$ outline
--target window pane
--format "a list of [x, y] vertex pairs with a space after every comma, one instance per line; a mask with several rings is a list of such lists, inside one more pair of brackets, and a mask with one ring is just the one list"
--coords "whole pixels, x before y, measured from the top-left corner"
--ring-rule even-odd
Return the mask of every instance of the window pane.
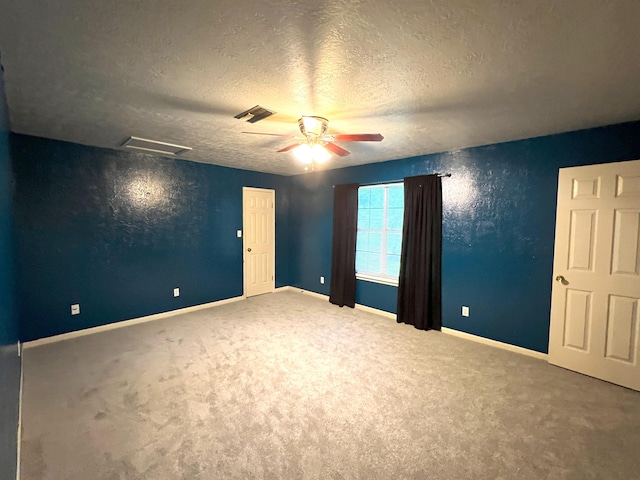
[[370, 214], [369, 221], [369, 229], [375, 229], [382, 230], [384, 227], [383, 223], [384, 219], [384, 209], [369, 209]]
[[377, 208], [381, 209], [384, 208], [384, 186], [379, 187], [369, 188], [370, 194], [370, 208]]
[[401, 233], [388, 233], [387, 238], [387, 253], [390, 254], [400, 255], [401, 251], [402, 236]]
[[404, 192], [403, 185], [395, 185], [388, 188], [388, 206], [391, 208], [403, 208], [404, 202]]
[[399, 273], [402, 238], [403, 209], [404, 199], [404, 188], [402, 184], [395, 184], [364, 187], [358, 188], [358, 220], [356, 244], [356, 273], [389, 279], [397, 278]]
[[403, 208], [389, 208], [387, 216], [387, 229], [392, 230], [402, 230], [403, 220]]
[[369, 210], [360, 208], [358, 210], [358, 222], [357, 226], [358, 230], [363, 229], [365, 230], [369, 228]]
[[382, 234], [377, 232], [369, 232], [368, 239], [368, 252], [382, 252]]
[[381, 256], [376, 253], [367, 253], [367, 272], [381, 274]]
[[386, 255], [386, 275], [398, 276], [400, 267], [400, 255]]
[[367, 266], [367, 254], [366, 252], [356, 251], [356, 272], [366, 272]]
[[358, 231], [357, 234], [356, 251], [364, 251], [368, 250], [368, 232], [364, 231]]
[[364, 208], [369, 208], [370, 204], [370, 189], [366, 188], [359, 188], [358, 191], [358, 207], [359, 209]]

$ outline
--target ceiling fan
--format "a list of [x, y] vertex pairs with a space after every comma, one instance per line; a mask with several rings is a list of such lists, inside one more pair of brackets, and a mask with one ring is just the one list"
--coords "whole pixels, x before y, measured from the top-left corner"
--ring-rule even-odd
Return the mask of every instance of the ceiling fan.
[[[303, 137], [294, 137], [297, 142], [276, 151], [280, 153], [293, 150], [294, 155], [303, 163], [312, 166], [316, 163], [323, 163], [329, 159], [332, 153], [339, 156], [346, 156], [352, 153], [333, 142], [352, 142], [369, 141], [378, 142], [382, 141], [384, 137], [380, 134], [326, 134], [329, 122], [326, 118], [317, 116], [302, 116], [298, 121], [299, 129]], [[248, 134], [278, 136], [289, 137], [291, 135], [256, 132], [241, 132]]]

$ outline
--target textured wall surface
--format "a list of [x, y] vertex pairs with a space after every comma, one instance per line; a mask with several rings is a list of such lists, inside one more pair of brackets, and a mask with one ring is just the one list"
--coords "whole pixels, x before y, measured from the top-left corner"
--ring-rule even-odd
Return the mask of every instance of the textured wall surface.
[[[362, 184], [397, 180], [407, 176], [449, 171], [453, 177], [443, 179], [443, 325], [459, 330], [507, 343], [543, 352], [547, 352], [558, 167], [562, 167], [636, 159], [640, 158], [640, 122], [626, 124], [502, 144], [292, 177], [290, 227], [292, 251], [290, 262], [292, 285], [327, 294], [330, 286], [319, 284], [319, 275], [330, 276], [331, 230], [333, 184], [357, 182]], [[397, 288], [358, 280], [357, 303], [395, 312]], [[462, 304], [470, 307], [471, 317], [463, 318], [460, 313]]]
[[[11, 136], [17, 185], [16, 215], [18, 276], [18, 302], [23, 340], [31, 339], [240, 295], [242, 291], [242, 243], [234, 234], [241, 226], [241, 186], [276, 188], [276, 285], [292, 285], [327, 294], [330, 284], [320, 285], [319, 276], [330, 277], [331, 233], [333, 183], [390, 181], [424, 173], [451, 172], [453, 177], [444, 179], [443, 325], [542, 352], [547, 349], [555, 216], [557, 171], [560, 167], [640, 158], [640, 122], [591, 130], [292, 177], [283, 177], [77, 145], [18, 135]], [[396, 288], [358, 281], [357, 302], [394, 312]], [[470, 320], [460, 317], [461, 304], [471, 306]], [[70, 316], [69, 305], [81, 303], [81, 315]], [[180, 286], [181, 296], [173, 299], [171, 291]]]
[[15, 479], [17, 442], [20, 366], [20, 360], [17, 354], [18, 328], [18, 321], [14, 305], [14, 281], [12, 231], [12, 210], [13, 180], [10, 151], [10, 135], [8, 130], [7, 115], [4, 92], [4, 85], [0, 59], [0, 478]]
[[[242, 238], [236, 238], [236, 230], [242, 229], [242, 185], [276, 189], [276, 286], [288, 284], [287, 229], [288, 196], [284, 177], [128, 152], [122, 152], [13, 134], [12, 139], [16, 181], [16, 218], [18, 286], [17, 299], [23, 341], [242, 295]], [[80, 315], [70, 316], [70, 304], [80, 303]], [[173, 298], [173, 287], [180, 287], [180, 297]]]
[[[324, 168], [337, 168], [624, 122], [640, 119], [640, 61], [640, 3], [636, 0], [546, 0], [526, 1], [428, 0], [326, 0], [319, 2], [292, 0], [192, 0], [184, 2], [77, 0], [5, 0], [0, 18], [0, 47], [6, 52], [7, 94], [14, 132], [116, 149], [131, 135], [195, 147], [185, 158], [216, 164], [286, 174], [303, 173], [291, 154], [276, 154], [290, 139], [242, 135], [242, 130], [297, 135], [296, 119], [301, 115], [320, 115], [329, 118], [331, 133], [382, 133], [386, 139], [378, 144], [343, 144], [354, 154], [332, 160]], [[232, 116], [258, 104], [279, 113], [255, 126], [235, 120]]]

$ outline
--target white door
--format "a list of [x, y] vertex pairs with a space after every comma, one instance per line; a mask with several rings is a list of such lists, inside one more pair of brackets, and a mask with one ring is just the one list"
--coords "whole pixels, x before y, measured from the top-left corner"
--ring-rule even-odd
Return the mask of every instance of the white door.
[[243, 187], [243, 218], [244, 240], [243, 244], [244, 250], [244, 292], [247, 297], [275, 291], [275, 285], [275, 202], [275, 191], [271, 190]]
[[550, 363], [640, 391], [640, 160], [624, 162], [560, 169], [558, 191], [550, 335], [548, 359]]

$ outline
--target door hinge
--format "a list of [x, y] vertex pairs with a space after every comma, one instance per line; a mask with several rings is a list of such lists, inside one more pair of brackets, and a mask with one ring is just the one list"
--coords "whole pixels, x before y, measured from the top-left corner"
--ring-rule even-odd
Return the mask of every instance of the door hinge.
[[274, 280], [274, 276], [272, 274], [272, 280]]

